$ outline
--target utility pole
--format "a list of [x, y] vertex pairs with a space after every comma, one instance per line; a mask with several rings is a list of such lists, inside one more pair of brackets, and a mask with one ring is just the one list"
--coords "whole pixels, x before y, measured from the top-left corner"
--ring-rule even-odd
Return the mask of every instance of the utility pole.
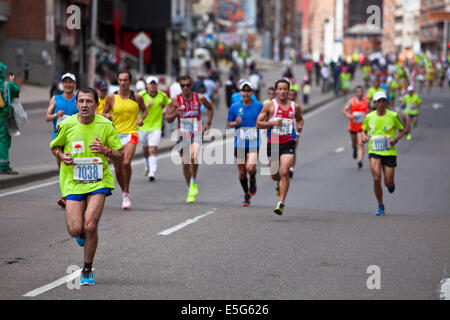
[[274, 60], [276, 61], [280, 61], [280, 30], [281, 10], [281, 0], [275, 0], [275, 12], [274, 33], [274, 50], [273, 48], [274, 56]]
[[89, 55], [88, 72], [88, 86], [92, 88], [94, 87], [95, 75], [96, 57], [95, 52], [96, 48], [97, 30], [98, 3], [98, 0], [92, 0], [91, 13], [91, 24], [90, 47]]
[[190, 67], [191, 49], [192, 45], [191, 43], [192, 23], [192, 0], [186, 0], [186, 29], [187, 33], [186, 42], [186, 50], [185, 54], [186, 60], [186, 74], [190, 76]]

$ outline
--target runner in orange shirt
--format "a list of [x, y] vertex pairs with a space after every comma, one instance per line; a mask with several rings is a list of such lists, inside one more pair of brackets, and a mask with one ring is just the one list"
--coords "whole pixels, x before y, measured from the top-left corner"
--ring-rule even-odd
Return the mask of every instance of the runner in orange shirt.
[[366, 116], [369, 111], [367, 97], [364, 97], [364, 90], [362, 86], [358, 86], [355, 91], [355, 97], [349, 100], [345, 106], [342, 111], [345, 116], [350, 119], [348, 129], [350, 134], [353, 151], [353, 158], [358, 160], [358, 169], [361, 169], [363, 165], [364, 149], [364, 145], [362, 139], [362, 125]]

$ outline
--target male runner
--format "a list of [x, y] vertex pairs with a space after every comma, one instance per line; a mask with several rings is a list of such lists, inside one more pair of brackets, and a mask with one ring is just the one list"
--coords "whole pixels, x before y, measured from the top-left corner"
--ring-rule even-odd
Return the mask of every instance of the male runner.
[[282, 215], [285, 204], [284, 203], [289, 187], [289, 169], [292, 165], [294, 160], [296, 131], [301, 133], [304, 122], [301, 112], [300, 106], [294, 102], [288, 100], [289, 89], [290, 85], [288, 80], [284, 79], [280, 79], [275, 84], [276, 94], [276, 98], [264, 105], [257, 119], [256, 127], [259, 129], [268, 129], [268, 135], [269, 139], [267, 149], [267, 153], [270, 160], [269, 165], [272, 169], [272, 163], [278, 166], [276, 172], [272, 174], [272, 179], [277, 181], [276, 194], [281, 197], [274, 210], [275, 214]]
[[364, 90], [362, 86], [358, 86], [355, 91], [355, 97], [349, 100], [345, 106], [342, 111], [345, 116], [350, 119], [348, 128], [350, 135], [353, 151], [353, 158], [358, 160], [358, 169], [361, 169], [363, 165], [364, 149], [362, 138], [362, 125], [366, 116], [369, 111], [369, 109], [367, 101], [367, 97], [364, 97]]
[[[183, 92], [171, 100], [167, 114], [167, 122], [172, 123], [176, 118], [178, 123], [178, 131], [179, 137], [177, 147], [179, 153], [182, 160], [183, 173], [188, 187], [187, 203], [195, 202], [195, 197], [198, 193], [197, 177], [198, 167], [198, 157], [201, 146], [203, 133], [210, 129], [214, 111], [213, 104], [206, 99], [206, 97], [193, 91], [193, 82], [190, 76], [186, 75], [181, 77], [179, 82]], [[201, 104], [205, 106], [208, 112], [206, 123], [202, 127], [201, 114]]]
[[[376, 108], [376, 110], [369, 113], [363, 123], [363, 143], [369, 142], [369, 155], [370, 167], [374, 182], [374, 192], [378, 202], [378, 209], [374, 214], [378, 216], [385, 214], [385, 207], [383, 201], [383, 194], [381, 184], [381, 176], [383, 171], [384, 177], [384, 182], [390, 193], [395, 192], [395, 184], [394, 180], [395, 172], [395, 168], [397, 165], [397, 153], [395, 145], [404, 135], [403, 126], [397, 113], [388, 109], [389, 104], [386, 93], [382, 92], [376, 92], [373, 98]], [[370, 138], [366, 135], [370, 132]]]
[[[51, 98], [49, 106], [46, 113], [46, 122], [52, 121], [54, 129], [51, 135], [52, 139], [55, 137], [57, 130], [57, 126], [61, 121], [79, 112], [76, 105], [76, 98], [74, 92], [76, 88], [76, 76], [70, 73], [65, 73], [61, 78], [63, 89], [63, 94], [55, 95]], [[58, 205], [65, 209], [66, 202], [65, 198], [61, 196], [57, 201]], [[57, 163], [59, 169], [60, 167], [60, 162], [57, 157]]]
[[108, 157], [115, 161], [121, 161], [123, 156], [122, 145], [116, 132], [110, 121], [95, 113], [98, 106], [98, 95], [94, 89], [88, 88], [79, 90], [76, 100], [79, 113], [68, 118], [59, 124], [54, 138], [50, 145], [51, 151], [58, 161], [62, 162], [60, 169], [60, 183], [61, 193], [66, 199], [66, 221], [69, 234], [74, 237], [79, 245], [84, 247], [84, 265], [80, 279], [81, 285], [95, 285], [92, 269], [92, 265], [98, 242], [98, 225], [103, 209], [106, 196], [110, 195], [115, 186], [113, 175], [108, 166]]
[[276, 95], [275, 90], [275, 88], [273, 87], [269, 87], [267, 90], [267, 99], [263, 101], [263, 104], [265, 104], [269, 102], [273, 99], [274, 99]]
[[[124, 154], [123, 161], [113, 161], [117, 180], [122, 190], [122, 209], [131, 209], [132, 204], [130, 190], [129, 188], [132, 174], [131, 162], [135, 152], [138, 142], [138, 134], [137, 127], [142, 126], [148, 112], [143, 99], [138, 93], [130, 89], [132, 78], [131, 74], [127, 71], [119, 71], [118, 78], [119, 90], [111, 94], [107, 97], [103, 112], [103, 116], [107, 117], [111, 112], [113, 113], [112, 122], [117, 131], [122, 144], [124, 145]], [[139, 117], [139, 111], [141, 111], [141, 115]]]
[[157, 149], [161, 139], [163, 119], [163, 113], [165, 113], [165, 108], [171, 101], [164, 92], [158, 90], [158, 78], [151, 76], [146, 79], [146, 89], [139, 92], [139, 94], [143, 97], [145, 105], [148, 109], [148, 114], [142, 127], [138, 128], [139, 142], [142, 146], [143, 150], [143, 155], [146, 163], [145, 176], [148, 177], [149, 181], [155, 181], [157, 168]]
[[99, 98], [99, 106], [96, 111], [98, 114], [102, 115], [103, 113], [103, 109], [106, 102], [107, 95], [108, 91], [108, 84], [106, 80], [103, 79], [96, 82], [95, 88], [98, 94]]
[[367, 97], [369, 105], [369, 106], [372, 111], [376, 109], [373, 99], [375, 93], [378, 92], [384, 92], [382, 88], [380, 86], [380, 81], [378, 77], [377, 77], [375, 81], [373, 82], [373, 86], [369, 88], [369, 89], [367, 92]]
[[404, 121], [406, 128], [405, 132], [407, 135], [405, 140], [412, 140], [412, 129], [416, 127], [418, 123], [419, 109], [422, 103], [422, 100], [416, 92], [415, 94], [415, 90], [414, 86], [410, 85], [407, 89], [407, 94], [405, 94], [402, 101], [405, 107], [404, 112]]
[[[242, 206], [249, 207], [251, 196], [255, 195], [257, 190], [256, 181], [257, 161], [259, 149], [259, 132], [256, 128], [256, 121], [258, 116], [261, 111], [263, 104], [259, 102], [252, 101], [251, 96], [255, 93], [252, 85], [249, 81], [245, 81], [240, 84], [240, 92], [242, 96], [242, 101], [234, 103], [230, 108], [228, 113], [227, 126], [235, 128], [235, 155], [239, 172], [239, 179], [244, 192], [244, 199]], [[248, 181], [247, 173], [250, 179]], [[250, 180], [250, 189], [248, 184]]]

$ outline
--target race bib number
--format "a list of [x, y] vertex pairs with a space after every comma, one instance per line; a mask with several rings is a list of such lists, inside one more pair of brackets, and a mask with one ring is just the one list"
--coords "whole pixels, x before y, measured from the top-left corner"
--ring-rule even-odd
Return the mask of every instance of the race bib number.
[[56, 126], [58, 126], [61, 122], [69, 117], [68, 115], [64, 115], [61, 117], [57, 117], [56, 122]]
[[130, 142], [131, 140], [131, 136], [133, 135], [129, 134], [119, 134], [121, 133], [118, 134], [121, 144], [124, 146]]
[[354, 116], [353, 121], [356, 123], [363, 123], [365, 118], [365, 113], [361, 112], [354, 112], [353, 115]]
[[371, 140], [372, 142], [372, 150], [375, 151], [385, 151], [390, 150], [390, 146], [389, 142], [388, 137], [384, 136], [373, 136]]
[[180, 118], [180, 129], [181, 133], [188, 134], [197, 134], [198, 132], [198, 123], [199, 121], [195, 118]]
[[[292, 135], [293, 129], [293, 120], [291, 119], [282, 118], [282, 124], [279, 126], [275, 126], [273, 127], [273, 131], [274, 133], [282, 136], [283, 135]], [[276, 118], [274, 119], [278, 119], [280, 118]]]
[[239, 136], [241, 140], [256, 140], [257, 138], [257, 129], [252, 127], [244, 127], [239, 129]]
[[88, 183], [100, 181], [103, 177], [102, 159], [98, 157], [93, 157], [91, 158], [74, 158], [73, 171], [73, 179], [77, 182], [84, 183]]

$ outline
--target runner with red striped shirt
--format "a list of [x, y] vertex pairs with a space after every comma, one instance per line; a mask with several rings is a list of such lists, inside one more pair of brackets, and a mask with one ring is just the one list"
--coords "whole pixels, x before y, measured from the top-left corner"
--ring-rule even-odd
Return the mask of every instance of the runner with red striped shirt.
[[[198, 163], [198, 157], [202, 143], [203, 133], [207, 132], [210, 128], [214, 112], [213, 104], [207, 100], [206, 97], [193, 91], [193, 80], [187, 75], [180, 78], [179, 82], [182, 89], [182, 93], [172, 100], [167, 112], [167, 122], [172, 123], [176, 118], [178, 123], [178, 133], [179, 137], [177, 145], [177, 149], [182, 160], [184, 177], [188, 186], [188, 193], [186, 202], [195, 202], [195, 197], [198, 193], [197, 179]], [[201, 115], [201, 111], [200, 107], [202, 104], [208, 109], [208, 117], [206, 123], [202, 126]]]
[[[282, 79], [275, 82], [276, 98], [265, 104], [258, 117], [256, 127], [259, 129], [268, 129], [268, 135], [269, 139], [267, 149], [267, 154], [270, 160], [269, 165], [271, 169], [272, 179], [277, 182], [276, 193], [280, 198], [274, 210], [277, 215], [282, 215], [285, 204], [284, 204], [289, 187], [289, 170], [293, 164], [295, 153], [295, 145], [296, 131], [300, 133], [302, 132], [304, 121], [302, 115], [300, 106], [296, 103], [288, 100], [288, 96], [290, 84], [287, 80]], [[275, 164], [275, 171], [273, 166]]]

